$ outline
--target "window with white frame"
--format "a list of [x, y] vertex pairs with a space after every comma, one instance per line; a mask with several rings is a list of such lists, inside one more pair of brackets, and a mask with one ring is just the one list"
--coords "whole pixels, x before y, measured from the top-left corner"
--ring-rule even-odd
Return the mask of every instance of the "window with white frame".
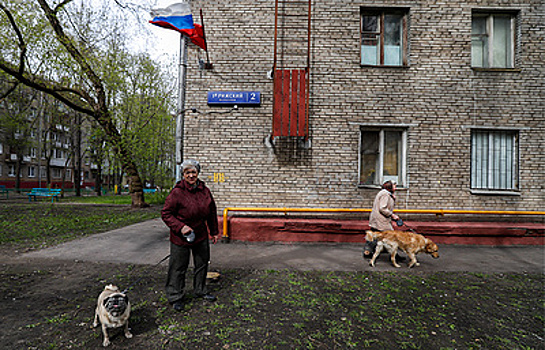
[[476, 130], [472, 130], [471, 137], [471, 188], [478, 190], [504, 190], [515, 191], [519, 189], [518, 178], [518, 131]]
[[360, 131], [359, 173], [359, 185], [379, 185], [388, 180], [394, 181], [400, 186], [405, 186], [407, 135], [406, 129], [392, 128], [372, 128], [361, 126]]
[[46, 178], [47, 176], [46, 167], [44, 166], [40, 166], [40, 177], [42, 178]]
[[28, 177], [30, 178], [34, 178], [36, 175], [36, 170], [34, 166], [28, 166]]
[[15, 165], [9, 165], [8, 176], [11, 177], [15, 177], [16, 175], [16, 170]]
[[472, 18], [472, 46], [471, 55], [472, 67], [479, 68], [514, 68], [515, 52], [516, 13], [496, 12], [492, 13], [481, 11], [473, 11]]
[[407, 66], [408, 28], [408, 10], [395, 8], [376, 9], [363, 7], [361, 10], [361, 64], [375, 66]]
[[3, 145], [0, 141], [0, 154], [3, 154]]

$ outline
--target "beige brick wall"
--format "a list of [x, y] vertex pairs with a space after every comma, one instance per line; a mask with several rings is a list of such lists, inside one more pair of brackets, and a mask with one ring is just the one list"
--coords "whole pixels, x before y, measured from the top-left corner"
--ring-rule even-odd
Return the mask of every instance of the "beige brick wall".
[[[544, 98], [545, 77], [543, 44], [545, 16], [541, 0], [495, 1], [382, 1], [378, 2], [321, 0], [313, 1], [310, 98], [310, 144], [304, 144], [291, 140], [278, 140], [272, 148], [267, 141], [272, 131], [272, 81], [266, 77], [273, 64], [274, 0], [219, 1], [192, 1], [194, 13], [203, 8], [213, 70], [199, 70], [198, 59], [206, 57], [204, 52], [190, 45], [186, 105], [208, 113], [186, 115], [185, 156], [199, 159], [203, 167], [202, 177], [212, 189], [220, 209], [237, 206], [290, 207], [330, 207], [353, 208], [370, 207], [378, 189], [358, 188], [358, 160], [359, 124], [410, 124], [408, 135], [408, 187], [399, 191], [398, 208], [423, 209], [545, 210], [545, 158], [543, 154], [545, 133]], [[520, 131], [520, 196], [470, 194], [470, 126], [513, 128]], [[374, 68], [360, 66], [360, 6], [406, 7], [410, 9], [410, 66], [406, 68]], [[513, 9], [520, 11], [520, 32], [516, 72], [479, 72], [471, 69], [471, 11], [476, 8]], [[246, 107], [224, 114], [229, 108], [206, 106], [207, 91], [232, 91], [252, 90], [261, 92], [261, 107]]]

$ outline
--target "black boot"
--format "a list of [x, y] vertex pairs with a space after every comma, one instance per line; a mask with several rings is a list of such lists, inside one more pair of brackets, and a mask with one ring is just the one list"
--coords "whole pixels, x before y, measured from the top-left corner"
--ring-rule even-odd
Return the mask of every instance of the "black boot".
[[377, 243], [376, 241], [366, 241], [362, 252], [363, 258], [365, 258], [370, 259], [374, 254], [376, 249]]

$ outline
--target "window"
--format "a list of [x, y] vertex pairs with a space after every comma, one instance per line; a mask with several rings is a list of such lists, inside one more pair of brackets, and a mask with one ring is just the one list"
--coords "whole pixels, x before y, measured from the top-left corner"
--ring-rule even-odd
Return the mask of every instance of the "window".
[[514, 131], [505, 131], [473, 130], [471, 137], [471, 188], [479, 190], [518, 190], [518, 132]]
[[474, 11], [472, 17], [472, 67], [479, 68], [514, 68], [515, 22], [516, 15], [512, 13], [494, 13], [476, 12]]
[[9, 165], [9, 169], [8, 174], [9, 177], [14, 177], [16, 176], [16, 172], [15, 165]]
[[59, 149], [54, 149], [53, 156], [53, 158], [58, 159], [64, 159], [64, 154], [63, 150]]
[[30, 178], [34, 178], [36, 176], [35, 171], [35, 167], [33, 166], [29, 166], [28, 169], [28, 177]]
[[52, 174], [52, 177], [57, 179], [61, 178], [61, 169], [59, 168], [52, 168], [51, 170]]
[[408, 10], [404, 9], [373, 9], [361, 8], [361, 65], [384, 66], [407, 66], [407, 18]]
[[400, 186], [404, 186], [405, 181], [406, 155], [406, 130], [390, 128], [373, 128], [361, 127], [359, 170], [359, 181], [360, 185], [379, 185], [387, 180], [393, 180]]
[[4, 153], [3, 152], [3, 145], [4, 144], [0, 143], [0, 154]]

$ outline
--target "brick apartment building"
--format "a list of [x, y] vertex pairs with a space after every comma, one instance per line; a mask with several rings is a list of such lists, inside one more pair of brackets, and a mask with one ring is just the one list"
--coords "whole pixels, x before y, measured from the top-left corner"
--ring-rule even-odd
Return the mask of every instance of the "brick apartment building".
[[[378, 2], [343, 0], [311, 1], [310, 11], [307, 1], [244, 0], [191, 1], [195, 20], [199, 22], [197, 13], [202, 7], [212, 69], [205, 69], [206, 53], [190, 44], [187, 77], [186, 108], [197, 108], [201, 114], [187, 113], [185, 117], [185, 158], [197, 158], [203, 166], [202, 177], [212, 189], [219, 208], [240, 206], [267, 207], [369, 208], [383, 179], [395, 179], [398, 184], [397, 209], [539, 210], [545, 209], [545, 118], [544, 114], [545, 52], [543, 46], [545, 15], [541, 0], [489, 1], [415, 1], [385, 0]], [[259, 103], [246, 105], [235, 94], [233, 104], [219, 104], [213, 93], [260, 93]]]
[[[22, 126], [20, 130], [12, 135], [0, 135], [0, 175], [0, 185], [4, 186], [9, 189], [17, 188], [27, 190], [38, 187], [42, 188], [46, 187], [66, 189], [75, 189], [74, 158], [74, 151], [77, 147], [75, 143], [75, 131], [67, 121], [52, 121], [51, 116], [43, 113], [37, 113], [35, 108], [31, 108], [27, 120], [28, 126]], [[80, 180], [81, 188], [92, 187], [95, 182], [94, 178], [96, 167], [87, 155], [82, 161]], [[23, 139], [24, 146], [19, 150], [18, 147], [10, 146], [6, 139], [10, 137], [17, 139]], [[18, 151], [24, 152], [18, 161]], [[19, 182], [16, 180], [19, 170]]]

